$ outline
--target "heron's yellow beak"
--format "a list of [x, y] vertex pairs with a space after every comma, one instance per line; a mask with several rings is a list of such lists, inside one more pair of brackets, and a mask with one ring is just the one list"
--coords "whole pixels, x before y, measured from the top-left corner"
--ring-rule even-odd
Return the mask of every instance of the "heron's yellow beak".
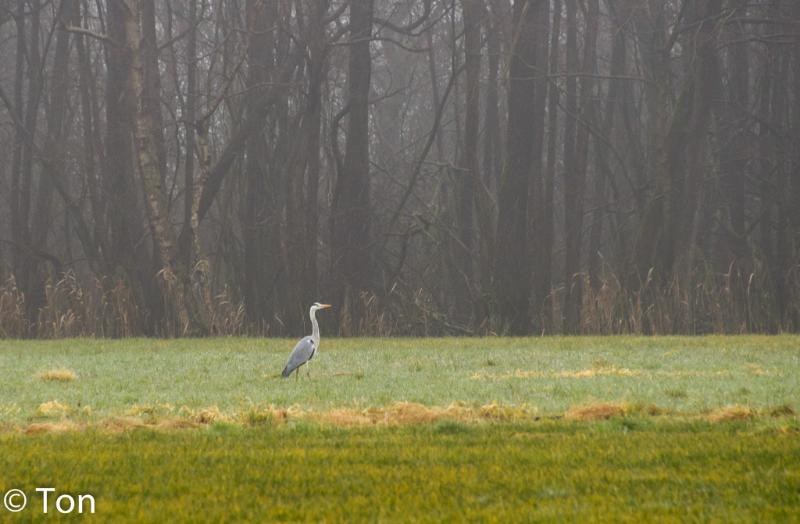
[[320, 308], [323, 309], [330, 308], [333, 307], [329, 304], [320, 304]]

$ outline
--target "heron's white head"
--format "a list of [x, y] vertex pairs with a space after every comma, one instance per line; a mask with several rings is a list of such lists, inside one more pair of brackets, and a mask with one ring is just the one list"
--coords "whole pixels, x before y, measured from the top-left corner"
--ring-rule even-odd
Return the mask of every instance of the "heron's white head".
[[310, 312], [313, 313], [321, 309], [326, 309], [332, 307], [330, 304], [325, 304], [317, 302], [316, 302], [310, 307]]

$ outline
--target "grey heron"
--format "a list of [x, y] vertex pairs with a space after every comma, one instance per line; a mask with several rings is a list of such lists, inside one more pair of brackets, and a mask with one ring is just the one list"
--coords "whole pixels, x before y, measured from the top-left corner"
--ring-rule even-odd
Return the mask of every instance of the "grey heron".
[[294, 348], [290, 354], [288, 361], [282, 373], [283, 378], [289, 377], [297, 369], [296, 378], [299, 376], [299, 369], [303, 364], [307, 364], [315, 355], [320, 345], [320, 335], [319, 328], [316, 317], [316, 312], [321, 309], [331, 308], [331, 305], [316, 302], [310, 307], [309, 314], [312, 325], [312, 334], [301, 339]]

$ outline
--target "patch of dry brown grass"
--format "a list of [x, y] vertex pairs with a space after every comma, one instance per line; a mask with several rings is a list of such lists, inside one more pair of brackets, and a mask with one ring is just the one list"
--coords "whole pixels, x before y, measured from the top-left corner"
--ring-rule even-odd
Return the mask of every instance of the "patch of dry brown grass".
[[764, 376], [770, 374], [764, 370], [759, 364], [753, 363], [748, 363], [744, 365], [752, 375], [757, 376]]
[[727, 377], [732, 375], [731, 371], [727, 370], [704, 371], [700, 370], [664, 370], [655, 372], [656, 375], [677, 378], [711, 377]]
[[523, 406], [516, 406], [502, 405], [495, 402], [491, 402], [478, 408], [478, 417], [483, 420], [500, 421], [509, 421], [530, 419], [536, 412], [536, 410]]
[[[262, 406], [251, 405], [246, 409], [229, 413], [223, 412], [215, 405], [196, 409], [184, 406], [177, 410], [166, 404], [135, 406], [124, 416], [91, 420], [89, 407], [75, 408], [54, 400], [40, 404], [36, 411], [36, 416], [57, 418], [51, 421], [32, 423], [26, 426], [8, 425], [5, 430], [32, 434], [78, 431], [93, 429], [109, 433], [122, 433], [141, 429], [163, 431], [202, 428], [218, 422], [246, 427], [264, 425], [283, 424], [291, 420], [301, 420], [340, 427], [423, 425], [446, 421], [474, 424], [535, 421], [540, 419], [535, 407], [507, 405], [492, 402], [481, 406], [455, 402], [447, 406], [429, 406], [412, 402], [396, 402], [387, 406], [363, 408], [354, 407], [315, 411], [305, 410], [297, 406], [283, 408], [272, 405]], [[680, 418], [685, 415], [650, 404], [632, 404], [624, 402], [593, 402], [573, 406], [562, 415], [547, 416], [543, 418], [585, 422], [593, 422], [628, 416], [639, 417], [674, 415]], [[793, 417], [797, 414], [790, 406], [784, 405], [769, 409], [759, 410], [739, 405], [731, 405], [699, 416], [712, 422], [720, 422], [755, 419], [760, 416]]]
[[593, 421], [604, 420], [615, 417], [624, 416], [628, 411], [627, 405], [616, 403], [594, 403], [569, 407], [571, 408], [565, 413], [565, 418], [569, 420], [586, 421]]
[[204, 425], [211, 424], [215, 422], [228, 422], [231, 420], [229, 416], [225, 415], [217, 406], [212, 406], [196, 409], [191, 409], [185, 406], [182, 406], [179, 411], [179, 415], [195, 423]]
[[200, 427], [205, 424], [205, 423], [174, 417], [170, 418], [164, 419], [155, 424], [148, 426], [154, 429], [169, 431], [173, 430], [194, 429]]
[[173, 413], [175, 409], [173, 405], [168, 403], [155, 403], [151, 404], [138, 404], [134, 405], [127, 411], [127, 415], [134, 417], [139, 417], [146, 416], [150, 417], [165, 416]]
[[302, 417], [328, 424], [344, 426], [425, 424], [445, 420], [467, 422], [496, 421], [507, 421], [531, 419], [535, 411], [527, 407], [505, 406], [493, 402], [482, 406], [468, 406], [461, 403], [453, 403], [446, 407], [434, 406], [426, 406], [418, 403], [408, 402], [397, 402], [386, 407], [361, 409], [355, 408], [340, 408], [324, 412], [303, 414]]
[[300, 409], [295, 407], [284, 408], [280, 408], [271, 404], [264, 406], [251, 405], [239, 412], [235, 418], [236, 422], [249, 426], [253, 426], [277, 424], [286, 422], [290, 417], [294, 418], [300, 413]]
[[112, 433], [121, 433], [141, 429], [164, 430], [164, 431], [188, 429], [200, 428], [202, 424], [190, 419], [178, 417], [171, 417], [159, 419], [152, 419], [148, 420], [135, 417], [114, 417], [100, 422], [97, 427], [104, 431]]
[[717, 423], [722, 422], [749, 420], [753, 419], [757, 414], [756, 410], [745, 406], [737, 405], [731, 405], [712, 411], [707, 417], [709, 421]]
[[37, 408], [36, 415], [42, 417], [65, 416], [71, 411], [70, 407], [56, 400], [41, 403]]
[[364, 426], [378, 423], [373, 415], [365, 411], [346, 408], [335, 409], [315, 415], [315, 419], [321, 422], [338, 426]]
[[99, 422], [98, 427], [103, 430], [112, 433], [122, 433], [133, 429], [146, 427], [147, 425], [142, 419], [134, 417], [112, 417]]
[[428, 407], [421, 404], [409, 402], [397, 402], [387, 407], [362, 409], [354, 408], [340, 408], [325, 412], [305, 414], [304, 418], [308, 418], [330, 424], [344, 426], [356, 426], [382, 424], [387, 425], [431, 423], [446, 417], [448, 408], [434, 407]]
[[605, 367], [600, 367], [577, 371], [565, 371], [554, 373], [554, 377], [559, 378], [592, 378], [600, 376], [618, 376], [625, 377], [638, 376], [642, 375], [642, 371], [638, 370], [632, 370], [627, 368]]
[[646, 372], [634, 369], [611, 367], [594, 367], [589, 369], [569, 371], [569, 370], [549, 372], [522, 370], [517, 370], [507, 373], [474, 373], [470, 378], [473, 380], [497, 380], [520, 379], [543, 378], [564, 378], [583, 379], [600, 377], [605, 376], [630, 377], [643, 376]]
[[62, 421], [55, 423], [33, 423], [24, 428], [23, 432], [27, 435], [34, 435], [48, 433], [62, 433], [72, 431], [76, 431], [82, 428], [82, 426], [70, 421]]
[[421, 404], [410, 402], [397, 402], [378, 412], [382, 412], [384, 418], [387, 423], [408, 424], [430, 423], [441, 419], [447, 417], [448, 408], [430, 407]]
[[[568, 370], [547, 372], [528, 370], [516, 370], [512, 372], [500, 373], [492, 373], [476, 372], [470, 376], [470, 380], [499, 380], [520, 379], [553, 378], [587, 379], [601, 377], [640, 377], [644, 378], [653, 376], [679, 378], [714, 377], [730, 377], [733, 373], [729, 370], [714, 370], [710, 371], [696, 370], [668, 370], [648, 371], [637, 369], [610, 367], [596, 367], [580, 370]], [[748, 366], [748, 371], [754, 375], [768, 375], [769, 373], [757, 367], [753, 368]]]
[[69, 382], [73, 381], [77, 379], [76, 373], [68, 369], [63, 368], [59, 369], [54, 369], [42, 372], [38, 376], [40, 380], [47, 381], [65, 382]]

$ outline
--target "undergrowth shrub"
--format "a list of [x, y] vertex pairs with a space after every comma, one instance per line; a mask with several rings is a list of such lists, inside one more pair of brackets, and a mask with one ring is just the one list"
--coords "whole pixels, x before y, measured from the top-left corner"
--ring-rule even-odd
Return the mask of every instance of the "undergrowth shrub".
[[[44, 285], [44, 303], [33, 320], [26, 317], [26, 298], [12, 276], [0, 286], [0, 338], [19, 338], [33, 336], [48, 338], [91, 336], [101, 337], [213, 335], [218, 336], [261, 335], [271, 336], [290, 335], [274, 325], [270, 327], [248, 320], [243, 302], [226, 286], [216, 287], [212, 284], [207, 264], [202, 261], [193, 268], [189, 285], [182, 284], [174, 274], [162, 271], [157, 279], [161, 300], [155, 308], [144, 299], [145, 292], [134, 288], [125, 277], [80, 278], [70, 271]], [[639, 335], [772, 333], [798, 331], [800, 325], [800, 270], [784, 277], [779, 299], [775, 279], [761, 266], [746, 273], [732, 263], [725, 273], [714, 272], [709, 266], [698, 269], [688, 282], [677, 277], [658, 283], [651, 272], [634, 288], [627, 288], [615, 274], [607, 271], [591, 280], [587, 274], [577, 274], [570, 284], [583, 286], [580, 334], [595, 335], [630, 334]], [[502, 327], [493, 325], [491, 315], [477, 313], [492, 308], [486, 296], [475, 298], [475, 317], [470, 325], [454, 321], [442, 299], [430, 291], [397, 281], [383, 294], [362, 292], [359, 296], [360, 320], [354, 325], [349, 311], [336, 312], [340, 335], [393, 336], [490, 335], [503, 334]], [[555, 286], [532, 309], [532, 334], [562, 334], [566, 285]]]

